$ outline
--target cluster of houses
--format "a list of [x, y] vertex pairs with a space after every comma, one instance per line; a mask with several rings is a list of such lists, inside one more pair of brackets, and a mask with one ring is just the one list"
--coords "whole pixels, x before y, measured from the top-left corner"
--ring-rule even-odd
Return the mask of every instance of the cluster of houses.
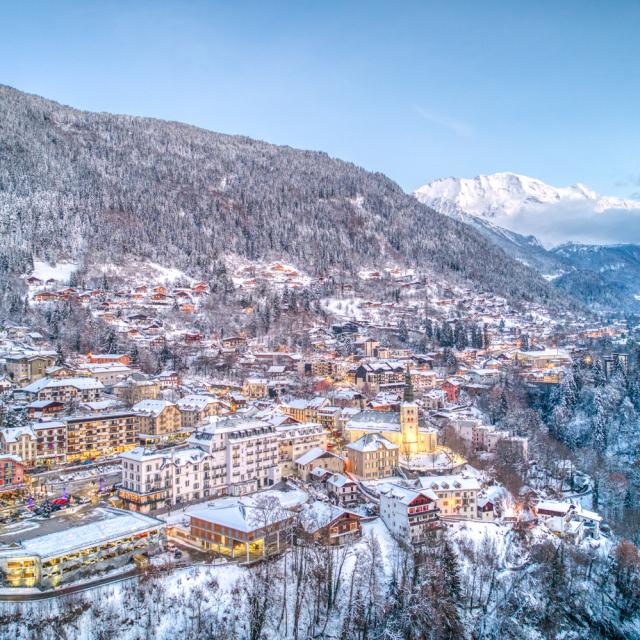
[[[154, 350], [178, 343], [191, 346], [183, 370], [144, 374], [128, 353], [61, 354], [29, 327], [9, 327], [0, 333], [0, 387], [2, 422], [0, 433], [0, 499], [9, 492], [28, 495], [30, 477], [68, 465], [113, 459], [122, 469], [113, 508], [75, 528], [73, 544], [52, 529], [8, 542], [0, 534], [0, 573], [13, 586], [55, 586], [87, 570], [127, 562], [140, 553], [153, 553], [167, 536], [192, 547], [242, 561], [252, 561], [283, 550], [297, 536], [339, 545], [360, 537], [363, 521], [378, 516], [396, 539], [419, 544], [451, 522], [502, 520], [502, 500], [490, 481], [468, 466], [463, 455], [501, 456], [526, 468], [529, 457], [528, 438], [486, 423], [473, 408], [475, 399], [490, 393], [513, 371], [531, 385], [560, 384], [568, 367], [585, 353], [582, 341], [599, 329], [583, 325], [567, 336], [562, 348], [549, 346], [550, 321], [537, 306], [525, 317], [502, 299], [464, 290], [431, 292], [431, 304], [443, 322], [457, 323], [462, 307], [468, 319], [484, 326], [484, 347], [440, 348], [424, 354], [385, 337], [398, 334], [399, 324], [423, 312], [415, 294], [429, 292], [431, 285], [413, 273], [394, 269], [360, 274], [363, 281], [392, 281], [404, 294], [396, 303], [358, 300], [348, 284], [344, 293], [354, 295], [341, 318], [339, 306], [327, 301], [337, 319], [334, 324], [319, 323], [305, 329], [307, 348], [296, 353], [282, 346], [270, 349], [246, 335], [204, 334], [192, 328], [170, 329], [162, 319], [162, 308], [194, 320], [209, 292], [205, 282], [183, 287], [140, 285], [123, 291], [83, 290], [27, 278], [35, 303], [68, 300], [86, 306], [133, 344]], [[552, 532], [574, 542], [599, 535], [599, 516], [571, 503], [541, 501], [535, 515]], [[251, 291], [263, 283], [289, 290], [309, 286], [309, 277], [280, 261], [263, 267], [242, 266], [233, 278], [236, 287]], [[618, 351], [603, 361], [605, 376], [629, 365], [627, 355]], [[197, 372], [197, 358], [209, 359], [215, 374]], [[223, 363], [227, 376], [217, 373]], [[105, 525], [111, 533], [99, 535]]]
[[[209, 287], [205, 282], [195, 282], [187, 286], [152, 285], [140, 284], [131, 288], [114, 290], [102, 288], [83, 290], [73, 287], [56, 288], [58, 282], [54, 280], [44, 281], [36, 276], [30, 276], [25, 280], [30, 289], [32, 301], [37, 304], [67, 302], [88, 308], [94, 317], [112, 326], [121, 339], [137, 343], [140, 347], [161, 348], [169, 338], [188, 344], [198, 343], [204, 338], [199, 331], [191, 328], [190, 318], [195, 317], [210, 294]], [[162, 316], [169, 310], [174, 311], [178, 317], [185, 319], [181, 328], [166, 327]]]

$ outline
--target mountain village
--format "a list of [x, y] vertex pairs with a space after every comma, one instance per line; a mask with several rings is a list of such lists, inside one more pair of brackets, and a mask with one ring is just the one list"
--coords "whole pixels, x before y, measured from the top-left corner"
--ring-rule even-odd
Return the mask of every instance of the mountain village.
[[[367, 529], [384, 530], [392, 544], [419, 546], [446, 530], [469, 526], [506, 532], [524, 528], [590, 549], [607, 543], [608, 526], [592, 505], [593, 481], [568, 460], [543, 469], [544, 451], [522, 430], [501, 426], [507, 380], [537, 394], [559, 386], [573, 365], [599, 367], [606, 378], [630, 367], [629, 354], [621, 349], [628, 328], [622, 323], [598, 324], [574, 314], [553, 318], [537, 303], [515, 309], [503, 298], [466, 289], [443, 287], [416, 273], [393, 268], [360, 274], [361, 285], [385, 281], [397, 292], [392, 301], [363, 296], [353, 285], [340, 285], [340, 295], [318, 298], [307, 326], [291, 326], [291, 336], [304, 332], [304, 348], [290, 348], [291, 342], [204, 330], [199, 318], [213, 302], [209, 284], [189, 279], [135, 282], [127, 287], [84, 288], [56, 277], [25, 276], [31, 306], [51, 309], [63, 306], [83, 308], [107, 329], [104, 353], [68, 352], [35, 328], [8, 323], [0, 330], [0, 350], [3, 427], [0, 433], [0, 571], [3, 593], [53, 589], [145, 568], [161, 559], [185, 565], [203, 558], [251, 565], [284, 552], [306, 539], [328, 546], [354, 546]], [[308, 306], [308, 291], [323, 284], [282, 262], [236, 269], [232, 285], [240, 295], [260, 288], [278, 291], [281, 299]], [[596, 356], [590, 347], [604, 337], [613, 348]], [[437, 330], [442, 347], [426, 349]], [[258, 313], [247, 304], [244, 314]], [[424, 313], [429, 323], [415, 322]]]

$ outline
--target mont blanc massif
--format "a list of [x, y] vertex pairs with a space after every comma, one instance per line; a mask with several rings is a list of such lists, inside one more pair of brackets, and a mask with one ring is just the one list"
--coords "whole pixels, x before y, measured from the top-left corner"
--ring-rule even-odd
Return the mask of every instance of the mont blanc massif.
[[409, 194], [387, 177], [327, 155], [156, 119], [81, 111], [0, 85], [0, 601], [1, 638], [154, 638], [402, 640], [640, 638], [640, 246], [633, 244], [640, 201], [602, 196], [582, 184], [559, 188], [513, 173], [433, 180]]

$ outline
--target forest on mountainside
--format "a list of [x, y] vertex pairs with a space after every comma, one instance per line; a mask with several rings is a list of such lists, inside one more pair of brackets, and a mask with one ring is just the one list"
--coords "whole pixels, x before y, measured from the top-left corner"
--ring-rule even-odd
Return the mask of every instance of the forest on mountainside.
[[196, 277], [209, 278], [226, 255], [235, 254], [254, 260], [285, 256], [300, 268], [319, 276], [333, 270], [353, 275], [361, 266], [400, 262], [455, 281], [465, 280], [482, 289], [502, 293], [514, 299], [560, 302], [560, 295], [532, 270], [512, 259], [469, 226], [439, 214], [403, 192], [398, 185], [380, 173], [372, 173], [322, 153], [277, 146], [239, 136], [222, 135], [175, 122], [79, 111], [0, 85], [0, 232], [4, 241], [0, 253], [0, 273], [27, 273], [34, 256], [50, 262], [65, 258], [100, 263], [133, 256], [186, 270]]

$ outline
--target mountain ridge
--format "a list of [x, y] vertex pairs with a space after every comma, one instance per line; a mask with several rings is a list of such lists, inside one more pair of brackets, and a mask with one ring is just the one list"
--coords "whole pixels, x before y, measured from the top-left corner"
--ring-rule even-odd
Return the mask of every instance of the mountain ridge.
[[640, 209], [640, 201], [607, 196], [602, 196], [580, 182], [566, 187], [554, 187], [538, 179], [510, 172], [500, 172], [488, 175], [480, 175], [470, 179], [449, 177], [434, 180], [416, 189], [414, 193], [417, 199], [426, 204], [430, 204], [435, 201], [450, 201], [467, 213], [488, 218], [509, 218], [519, 213], [524, 208], [566, 202], [589, 204], [599, 213], [612, 209]]

